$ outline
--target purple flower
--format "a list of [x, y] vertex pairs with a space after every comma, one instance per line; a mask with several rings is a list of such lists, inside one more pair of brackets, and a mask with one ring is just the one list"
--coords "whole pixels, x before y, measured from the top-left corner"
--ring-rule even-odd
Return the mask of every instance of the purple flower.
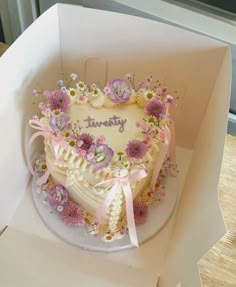
[[87, 159], [93, 166], [94, 170], [98, 170], [104, 168], [108, 166], [112, 158], [114, 153], [113, 153], [112, 149], [105, 144], [98, 144], [96, 145], [92, 145], [88, 151], [87, 155]]
[[128, 101], [131, 94], [131, 90], [124, 80], [120, 79], [115, 79], [109, 83], [108, 86], [110, 89], [109, 96], [111, 100], [112, 101], [116, 103], [121, 103], [126, 102]]
[[55, 110], [59, 109], [63, 112], [66, 112], [68, 109], [70, 104], [70, 100], [68, 95], [65, 93], [61, 91], [54, 91], [48, 96], [48, 100], [49, 106], [51, 110]]
[[157, 99], [155, 98], [149, 102], [146, 106], [146, 110], [145, 110], [147, 115], [155, 116], [157, 119], [161, 119], [161, 118], [165, 117], [167, 110], [166, 105]]
[[67, 224], [72, 225], [80, 225], [84, 224], [84, 217], [83, 210], [75, 203], [71, 201], [68, 201], [68, 202], [64, 207], [60, 214], [61, 219]]
[[148, 214], [148, 209], [147, 205], [143, 204], [145, 203], [138, 202], [134, 202], [133, 206], [134, 210], [134, 216], [135, 222], [136, 224], [140, 224], [145, 222]]
[[146, 153], [148, 149], [148, 145], [147, 145], [140, 140], [131, 140], [129, 142], [125, 151], [126, 151], [127, 156], [132, 158], [139, 159], [143, 158]]
[[79, 148], [83, 150], [88, 151], [93, 143], [93, 139], [92, 135], [86, 133], [82, 133], [84, 134], [79, 135], [77, 139], [78, 142], [82, 141], [80, 142], [82, 142], [79, 147]]
[[67, 116], [64, 112], [60, 112], [57, 116], [57, 114], [51, 114], [51, 115], [50, 119], [49, 124], [52, 129], [57, 132], [62, 131], [70, 126], [71, 122], [71, 121], [68, 115]]
[[53, 187], [54, 188], [49, 189], [47, 195], [47, 199], [49, 203], [52, 208], [56, 208], [59, 206], [64, 206], [68, 201], [68, 193], [66, 189], [62, 185], [58, 184]]

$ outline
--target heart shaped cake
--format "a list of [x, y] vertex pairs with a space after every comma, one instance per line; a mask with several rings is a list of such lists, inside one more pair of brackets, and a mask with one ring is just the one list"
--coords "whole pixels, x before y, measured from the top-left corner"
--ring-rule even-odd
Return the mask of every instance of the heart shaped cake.
[[174, 105], [174, 99], [168, 92], [167, 88], [160, 85], [158, 81], [154, 82], [151, 76], [147, 77], [146, 81], [135, 83], [134, 75], [126, 75], [125, 79], [116, 78], [109, 82], [105, 87], [101, 87], [97, 84], [87, 85], [82, 81], [77, 81], [77, 75], [73, 73], [68, 79], [58, 80], [59, 89], [51, 92], [33, 90], [34, 96], [45, 98], [39, 104], [41, 115], [35, 115], [30, 122], [30, 126], [38, 130], [30, 140], [30, 145], [39, 136], [44, 136], [44, 153], [37, 158], [34, 169], [28, 157], [28, 165], [38, 184], [42, 189], [44, 199], [52, 210], [59, 213], [60, 217], [65, 224], [76, 225], [84, 224], [87, 229], [93, 236], [97, 236], [108, 242], [120, 238], [129, 231], [131, 242], [138, 247], [135, 225], [145, 222], [148, 212], [148, 206], [154, 201], [159, 201], [164, 195], [164, 180], [169, 168], [173, 171], [176, 167], [174, 152], [173, 123], [170, 118], [169, 111], [170, 105]]

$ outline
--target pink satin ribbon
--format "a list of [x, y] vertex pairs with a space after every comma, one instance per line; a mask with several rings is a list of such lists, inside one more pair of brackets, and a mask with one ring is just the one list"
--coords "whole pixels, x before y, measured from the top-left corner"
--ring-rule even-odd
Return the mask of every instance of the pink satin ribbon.
[[[156, 159], [155, 160], [157, 163], [155, 167], [154, 168], [153, 175], [151, 181], [151, 188], [154, 189], [161, 169], [167, 154], [169, 157], [170, 163], [172, 167], [176, 166], [175, 147], [175, 133], [174, 122], [172, 119], [170, 123], [170, 128], [167, 126], [165, 126], [165, 136], [164, 143], [160, 143], [158, 154]], [[175, 173], [173, 168], [171, 168], [171, 174], [175, 176], [177, 174]]]
[[[63, 141], [59, 138], [57, 136], [53, 130], [52, 130], [48, 124], [45, 124], [37, 120], [30, 120], [29, 123], [31, 127], [39, 131], [35, 133], [34, 133], [31, 137], [28, 144], [28, 148], [26, 151], [26, 159], [28, 167], [33, 176], [35, 175], [34, 172], [30, 159], [29, 151], [31, 145], [36, 138], [40, 136], [53, 138], [52, 139], [52, 140], [57, 142], [61, 142]], [[39, 185], [45, 184], [48, 179], [50, 172], [49, 167], [48, 169], [44, 174], [44, 175], [36, 180], [36, 183]]]
[[121, 190], [123, 190], [125, 199], [127, 220], [129, 231], [130, 241], [134, 246], [138, 247], [138, 243], [136, 230], [135, 223], [133, 205], [133, 198], [131, 189], [130, 184], [131, 182], [139, 180], [146, 177], [146, 173], [144, 169], [133, 172], [135, 173], [115, 177], [111, 179], [104, 181], [96, 185], [97, 186], [109, 185], [108, 189], [111, 188], [109, 191], [105, 200], [100, 206], [97, 211], [96, 216], [99, 222], [101, 223], [103, 218], [105, 218], [108, 209], [115, 197], [117, 193]]

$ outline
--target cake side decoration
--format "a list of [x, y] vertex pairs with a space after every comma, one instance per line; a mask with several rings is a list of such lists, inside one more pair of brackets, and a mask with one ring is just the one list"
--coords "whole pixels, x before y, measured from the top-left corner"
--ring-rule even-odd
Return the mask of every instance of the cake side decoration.
[[156, 201], [160, 201], [165, 195], [165, 181], [169, 171], [176, 173], [174, 133], [174, 126], [169, 114], [169, 107], [175, 105], [175, 100], [168, 92], [167, 87], [162, 87], [158, 81], [154, 82], [151, 76], [147, 77], [146, 82], [135, 83], [134, 75], [127, 74], [125, 79], [116, 78], [108, 82], [105, 87], [101, 87], [97, 84], [88, 85], [80, 80], [72, 86], [78, 76], [73, 72], [66, 81], [58, 80], [59, 89], [51, 92], [46, 90], [34, 90], [33, 95], [38, 98], [42, 97], [43, 101], [38, 102], [41, 116], [36, 115], [28, 122], [36, 131], [29, 140], [29, 148], [40, 135], [44, 138], [44, 154], [37, 159], [33, 168], [28, 154], [27, 161], [29, 168], [35, 179], [43, 199], [53, 213], [58, 213], [64, 224], [73, 225], [84, 225], [88, 232], [106, 242], [121, 238], [128, 232], [132, 244], [138, 247], [138, 242], [135, 225], [143, 223], [147, 220], [148, 206]]

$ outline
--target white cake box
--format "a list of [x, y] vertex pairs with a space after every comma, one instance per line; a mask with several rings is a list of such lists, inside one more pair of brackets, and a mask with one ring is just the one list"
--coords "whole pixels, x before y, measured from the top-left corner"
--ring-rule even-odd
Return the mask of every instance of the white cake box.
[[[1, 172], [0, 228], [8, 227], [0, 236], [0, 278], [1, 286], [70, 286], [155, 286], [160, 273], [160, 287], [175, 287], [180, 280], [183, 286], [200, 286], [197, 264], [199, 260], [225, 232], [221, 213], [219, 208], [217, 187], [220, 170], [227, 118], [230, 89], [230, 51], [227, 45], [203, 36], [161, 23], [130, 16], [68, 5], [59, 4], [51, 8], [28, 28], [0, 59], [0, 79], [1, 95], [0, 100], [2, 137], [0, 150], [1, 158], [0, 164]], [[177, 142], [177, 157], [180, 173], [178, 177], [179, 201], [174, 213], [166, 226], [153, 238], [139, 247], [117, 253], [97, 253], [80, 249], [58, 239], [42, 222], [34, 207], [30, 189], [30, 174], [27, 168], [25, 158], [25, 147], [31, 131], [27, 124], [36, 109], [32, 104], [32, 91], [38, 81], [46, 89], [54, 89], [62, 71], [70, 73], [75, 72], [83, 78], [90, 77], [102, 79], [115, 77], [134, 72], [141, 79], [150, 74], [157, 77], [165, 84], [176, 89], [180, 97], [179, 105], [175, 115]], [[99, 66], [104, 60], [108, 62], [104, 71]]]

